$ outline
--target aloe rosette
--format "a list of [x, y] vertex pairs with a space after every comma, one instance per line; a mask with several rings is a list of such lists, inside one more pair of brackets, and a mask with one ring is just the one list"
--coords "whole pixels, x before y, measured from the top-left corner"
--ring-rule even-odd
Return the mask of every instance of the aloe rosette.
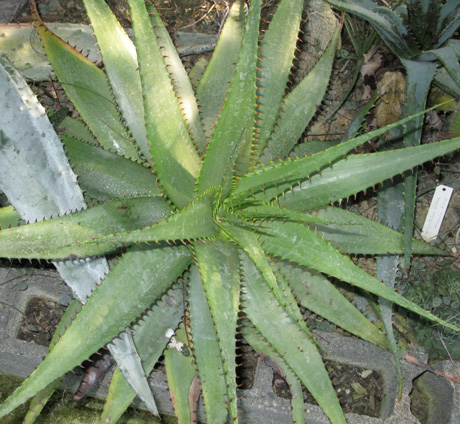
[[[234, 2], [218, 44], [195, 93], [166, 30], [151, 1], [129, 0], [135, 38], [133, 45], [103, 0], [84, 0], [104, 61], [103, 71], [47, 29], [35, 13], [36, 27], [55, 73], [86, 124], [66, 118], [61, 143], [31, 96], [24, 100], [27, 89], [4, 59], [0, 83], [9, 100], [0, 111], [15, 110], [1, 117], [0, 186], [23, 220], [46, 219], [0, 231], [1, 257], [53, 260], [83, 306], [42, 363], [0, 407], [0, 417], [35, 395], [104, 346], [119, 345], [115, 371], [101, 422], [115, 422], [138, 393], [157, 414], [153, 398], [145, 392], [146, 380], [163, 351], [171, 395], [179, 422], [196, 422], [196, 403], [201, 389], [208, 423], [238, 421], [235, 342], [241, 333], [255, 349], [277, 361], [291, 386], [294, 421], [305, 421], [301, 382], [311, 392], [333, 424], [346, 422], [322, 360], [323, 350], [306, 325], [300, 307], [305, 307], [367, 341], [388, 349], [387, 338], [337, 290], [327, 276], [342, 280], [453, 329], [460, 330], [405, 299], [354, 264], [347, 254], [402, 254], [405, 240], [401, 233], [332, 204], [460, 147], [460, 139], [372, 154], [349, 154], [356, 148], [398, 124], [366, 134], [305, 157], [287, 159], [320, 104], [329, 82], [339, 30], [310, 74], [287, 94], [285, 90], [294, 61], [303, 11], [303, 0], [282, 0], [262, 38], [259, 30], [262, 1]], [[432, 246], [413, 239], [413, 250], [420, 254], [445, 254]], [[31, 133], [19, 138], [14, 120], [19, 116]], [[85, 209], [81, 192], [97, 203]], [[80, 189], [63, 153], [62, 145], [78, 178]], [[29, 164], [25, 171], [12, 175], [22, 164]], [[11, 221], [12, 210], [8, 208], [3, 219]], [[23, 108], [18, 116], [12, 100]], [[38, 140], [31, 145], [29, 135], [35, 134]], [[27, 196], [31, 183], [37, 192]]]

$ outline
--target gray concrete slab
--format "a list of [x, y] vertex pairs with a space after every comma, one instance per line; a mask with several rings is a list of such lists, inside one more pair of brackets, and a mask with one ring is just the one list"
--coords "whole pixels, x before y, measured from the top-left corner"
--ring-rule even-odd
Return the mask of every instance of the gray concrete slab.
[[17, 15], [28, 2], [28, 0], [0, 0], [0, 23], [8, 23], [12, 22]]

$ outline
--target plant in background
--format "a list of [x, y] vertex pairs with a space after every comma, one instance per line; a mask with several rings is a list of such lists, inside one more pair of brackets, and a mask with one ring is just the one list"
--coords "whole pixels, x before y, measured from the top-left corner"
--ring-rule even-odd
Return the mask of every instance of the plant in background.
[[[326, 0], [333, 6], [366, 20], [375, 30], [391, 50], [400, 60], [406, 70], [406, 103], [404, 112], [406, 116], [418, 113], [425, 109], [428, 94], [433, 82], [454, 95], [460, 98], [460, 68], [458, 57], [459, 40], [451, 39], [460, 25], [460, 3], [456, 0], [448, 0], [444, 2], [436, 0], [408, 0], [404, 2], [393, 2], [394, 9], [384, 6], [373, 0]], [[406, 172], [404, 180], [387, 187], [378, 193], [378, 219], [383, 223], [404, 232], [404, 267], [408, 273], [412, 251], [413, 224], [415, 207], [417, 172]], [[390, 287], [394, 287], [398, 267], [400, 261], [398, 256], [379, 258], [377, 262], [377, 277]], [[422, 137], [423, 115], [419, 116], [407, 124], [402, 133], [403, 146], [407, 147], [419, 145]], [[397, 349], [392, 328], [392, 305], [382, 298], [381, 303], [382, 317], [395, 358]], [[400, 392], [402, 388], [400, 369], [396, 361], [400, 378]]]
[[[398, 2], [394, 10], [386, 6], [381, 6], [373, 0], [326, 0], [333, 6], [366, 20], [372, 25], [381, 38], [398, 58], [406, 69], [407, 95], [406, 115], [412, 115], [424, 110], [428, 93], [437, 72], [441, 77], [435, 81], [451, 92], [458, 93], [460, 89], [460, 68], [458, 57], [459, 40], [451, 39], [460, 25], [460, 5], [457, 0], [450, 0], [443, 2], [436, 0], [409, 0], [405, 2]], [[405, 236], [405, 248], [404, 259], [406, 269], [410, 267], [411, 244], [413, 228], [416, 182], [417, 174], [413, 173], [404, 179], [404, 213], [402, 225]], [[404, 134], [404, 147], [420, 145], [422, 132], [423, 116], [419, 116], [407, 124]], [[445, 69], [438, 70], [439, 65]]]
[[[411, 270], [407, 279], [398, 283], [398, 289], [406, 297], [442, 318], [457, 325], [460, 321], [459, 312], [460, 308], [460, 275], [458, 271], [447, 267], [428, 274], [424, 262], [416, 262]], [[458, 334], [447, 329], [438, 328], [423, 320], [418, 320], [409, 314], [409, 317], [415, 338], [420, 345], [424, 346], [431, 358], [458, 358], [460, 354], [460, 347]]]
[[[47, 358], [0, 407], [0, 417], [35, 395], [33, 405], [38, 412], [57, 379], [107, 344], [117, 363], [101, 422], [115, 422], [138, 393], [153, 413], [158, 413], [146, 379], [163, 351], [171, 395], [179, 422], [195, 422], [198, 395], [201, 389], [208, 422], [238, 421], [235, 340], [241, 333], [255, 350], [277, 361], [291, 387], [294, 422], [305, 421], [301, 382], [311, 392], [333, 424], [346, 422], [321, 357], [321, 348], [306, 326], [299, 304], [366, 340], [388, 349], [387, 339], [326, 278], [332, 276], [388, 300], [458, 332], [459, 328], [438, 318], [394, 292], [361, 269], [346, 254], [401, 254], [405, 248], [402, 234], [331, 204], [460, 147], [460, 138], [383, 153], [349, 154], [352, 150], [398, 124], [366, 134], [305, 157], [284, 160], [293, 149], [326, 92], [339, 31], [312, 72], [286, 96], [285, 89], [292, 66], [303, 12], [303, 0], [282, 0], [262, 40], [259, 35], [261, 0], [252, 0], [246, 17], [242, 0], [235, 2], [212, 58], [196, 90], [200, 111], [186, 74], [152, 2], [129, 0], [135, 36], [135, 48], [103, 0], [84, 0], [105, 62], [103, 71], [48, 30], [35, 11], [36, 27], [55, 73], [86, 124], [66, 118], [61, 140], [85, 194], [100, 203], [80, 211], [85, 205], [58, 138], [23, 81], [8, 63], [2, 58], [0, 118], [0, 187], [23, 220], [46, 220], [0, 231], [0, 257], [51, 259], [82, 304], [81, 312], [70, 311]], [[421, 254], [441, 254], [445, 252], [413, 239], [413, 250]], [[102, 255], [112, 259], [110, 268]]]

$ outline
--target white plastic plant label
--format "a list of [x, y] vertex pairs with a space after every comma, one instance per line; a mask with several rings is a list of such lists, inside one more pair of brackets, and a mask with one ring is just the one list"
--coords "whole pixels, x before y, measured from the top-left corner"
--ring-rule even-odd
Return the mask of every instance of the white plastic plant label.
[[425, 241], [429, 242], [436, 238], [442, 223], [451, 197], [453, 192], [453, 188], [443, 185], [439, 185], [436, 189], [431, 203], [430, 208], [423, 227], [421, 236]]

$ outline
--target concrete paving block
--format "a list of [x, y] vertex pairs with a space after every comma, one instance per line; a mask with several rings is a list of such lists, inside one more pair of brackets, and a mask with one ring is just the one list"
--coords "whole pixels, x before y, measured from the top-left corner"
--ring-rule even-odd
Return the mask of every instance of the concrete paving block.
[[0, 0], [0, 23], [10, 23], [16, 17], [20, 10], [22, 10], [28, 2], [28, 0]]
[[[0, 372], [25, 378], [35, 369], [47, 352], [47, 347], [23, 341], [16, 338], [23, 318], [22, 314], [32, 298], [38, 297], [58, 301], [63, 294], [69, 294], [70, 290], [62, 283], [57, 273], [51, 270], [40, 270], [34, 275], [26, 274], [20, 269], [0, 267]], [[385, 397], [380, 419], [354, 414], [345, 415], [349, 424], [420, 424], [411, 412], [409, 395], [412, 390], [413, 381], [425, 371], [421, 368], [402, 361], [403, 378], [403, 398], [397, 402], [398, 387], [393, 356], [388, 352], [362, 340], [329, 333], [316, 333], [318, 339], [327, 353], [327, 359], [336, 362], [379, 372], [383, 376]], [[239, 390], [241, 417], [239, 421], [243, 424], [263, 423], [274, 424], [292, 423], [289, 400], [276, 396], [272, 388], [273, 371], [259, 358], [252, 389]], [[430, 424], [456, 424], [460, 422], [460, 392], [458, 386], [441, 377], [426, 374], [418, 379], [429, 392], [430, 399], [429, 406], [432, 417]], [[160, 411], [166, 414], [173, 414], [173, 409], [167, 385], [166, 374], [156, 371], [150, 377], [150, 383]], [[319, 407], [306, 404], [306, 423], [311, 424], [329, 424], [328, 419]], [[97, 389], [92, 392], [93, 397], [103, 398], [106, 396], [112, 373], [108, 373]], [[70, 373], [65, 378], [63, 386], [74, 391], [78, 383], [78, 377]], [[450, 375], [456, 376], [452, 363], [439, 363], [440, 369]], [[198, 419], [205, 421], [204, 408], [201, 401], [198, 410]], [[27, 282], [28, 288], [22, 291], [17, 288], [20, 281]], [[427, 357], [418, 355], [418, 360], [425, 361]], [[135, 404], [142, 408], [141, 403], [136, 400]]]
[[460, 393], [458, 381], [460, 378], [460, 364], [447, 361], [443, 361], [434, 365], [433, 368], [447, 375], [457, 379], [457, 382], [450, 381], [446, 377], [428, 372], [423, 373], [417, 380], [415, 384], [417, 388], [427, 399], [427, 412], [428, 410], [427, 424], [460, 423]]
[[[39, 275], [24, 274], [22, 270], [15, 268], [0, 268], [0, 352], [0, 371], [23, 378], [27, 377], [38, 365], [49, 351], [47, 347], [17, 339], [17, 335], [23, 321], [23, 315], [29, 302], [35, 298], [48, 299], [57, 303], [63, 294], [71, 295], [71, 291], [61, 280], [57, 272], [40, 270]], [[24, 281], [29, 285], [26, 290], [18, 290], [18, 283]]]

